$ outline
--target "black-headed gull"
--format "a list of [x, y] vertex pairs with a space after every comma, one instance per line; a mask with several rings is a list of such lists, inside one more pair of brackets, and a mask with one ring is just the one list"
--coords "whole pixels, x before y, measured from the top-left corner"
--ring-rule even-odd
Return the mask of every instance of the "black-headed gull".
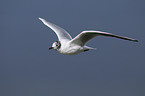
[[91, 49], [95, 49], [96, 48], [92, 48], [85, 45], [88, 41], [97, 36], [105, 36], [114, 37], [122, 39], [131, 41], [138, 42], [136, 39], [134, 39], [126, 37], [120, 36], [113, 34], [105, 32], [99, 31], [84, 31], [79, 34], [74, 38], [72, 40], [72, 38], [69, 33], [62, 28], [56, 25], [45, 20], [46, 19], [39, 18], [44, 24], [53, 30], [56, 34], [59, 40], [53, 43], [52, 45], [53, 46], [48, 49], [54, 49], [59, 52], [63, 54], [69, 55], [73, 55], [83, 52], [87, 51]]

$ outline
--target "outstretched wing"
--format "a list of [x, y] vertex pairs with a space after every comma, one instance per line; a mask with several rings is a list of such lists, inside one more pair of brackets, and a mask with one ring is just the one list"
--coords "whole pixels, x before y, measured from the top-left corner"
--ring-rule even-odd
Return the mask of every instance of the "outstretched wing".
[[122, 39], [131, 41], [138, 42], [136, 39], [134, 39], [126, 37], [120, 36], [113, 34], [105, 32], [97, 31], [84, 31], [79, 34], [69, 42], [77, 44], [83, 46], [88, 42], [88, 41], [97, 36], [105, 36], [114, 37]]
[[56, 34], [59, 40], [60, 41], [67, 40], [71, 40], [72, 38], [69, 33], [62, 28], [56, 25], [45, 20], [46, 19], [39, 18], [44, 24], [53, 30]]

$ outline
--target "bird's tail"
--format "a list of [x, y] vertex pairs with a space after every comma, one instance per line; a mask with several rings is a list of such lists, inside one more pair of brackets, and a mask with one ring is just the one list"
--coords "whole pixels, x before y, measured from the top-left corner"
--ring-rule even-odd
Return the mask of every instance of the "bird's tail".
[[90, 49], [97, 50], [97, 48], [93, 48], [88, 46], [84, 46], [86, 49]]

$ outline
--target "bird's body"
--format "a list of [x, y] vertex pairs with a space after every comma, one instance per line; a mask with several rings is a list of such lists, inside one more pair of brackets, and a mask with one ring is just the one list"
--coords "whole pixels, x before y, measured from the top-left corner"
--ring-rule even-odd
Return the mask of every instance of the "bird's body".
[[97, 36], [105, 36], [114, 37], [122, 39], [131, 41], [138, 42], [136, 39], [134, 39], [126, 37], [120, 36], [113, 34], [105, 32], [90, 30], [92, 31], [88, 30], [90, 31], [84, 31], [79, 34], [74, 38], [72, 40], [72, 38], [69, 33], [62, 28], [56, 25], [45, 20], [41, 18], [39, 18], [44, 24], [53, 30], [56, 34], [59, 40], [59, 41], [54, 42], [52, 46], [53, 47], [48, 48], [50, 49], [54, 49], [60, 53], [68, 55], [72, 55], [79, 54], [79, 53], [87, 51], [91, 49], [96, 49], [94, 48], [93, 48], [86, 46], [86, 43], [92, 39]]
[[84, 48], [80, 46], [76, 45], [71, 45], [73, 44], [66, 43], [67, 46], [61, 46], [63, 47], [59, 49], [61, 50], [57, 50], [58, 52], [66, 55], [73, 55], [83, 52]]
[[[62, 42], [64, 43], [60, 45], [60, 48], [56, 48], [55, 50], [62, 54], [69, 55], [73, 55], [83, 52], [87, 51], [91, 49], [95, 49], [96, 48], [86, 47], [88, 46], [83, 46], [83, 47], [76, 44], [74, 44], [69, 41], [67, 42]], [[58, 42], [57, 40], [56, 44]], [[54, 46], [53, 49], [55, 46], [54, 44]], [[53, 45], [52, 44], [52, 46], [53, 46]]]

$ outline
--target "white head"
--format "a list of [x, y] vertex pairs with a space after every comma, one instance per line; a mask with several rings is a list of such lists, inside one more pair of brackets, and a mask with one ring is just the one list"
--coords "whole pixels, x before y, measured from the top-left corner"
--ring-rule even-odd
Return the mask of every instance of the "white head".
[[60, 41], [57, 41], [52, 44], [52, 47], [49, 48], [49, 51], [51, 49], [55, 49], [56, 50], [60, 49], [61, 45]]

